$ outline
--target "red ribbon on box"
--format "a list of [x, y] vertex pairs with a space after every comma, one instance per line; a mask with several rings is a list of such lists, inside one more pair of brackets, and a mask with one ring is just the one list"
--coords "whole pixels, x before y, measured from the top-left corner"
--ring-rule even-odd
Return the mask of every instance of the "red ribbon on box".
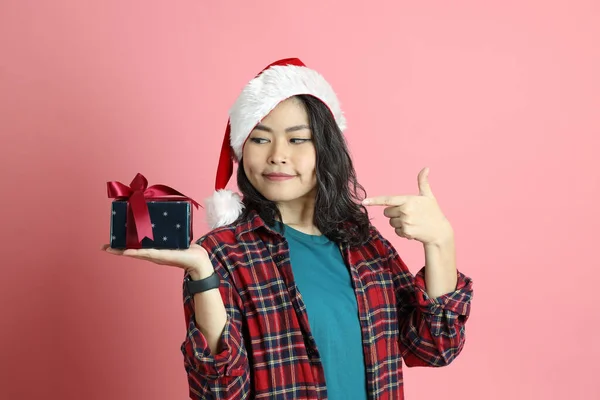
[[[107, 182], [107, 190], [109, 198], [128, 200], [129, 208], [127, 217], [126, 248], [141, 248], [141, 241], [146, 237], [154, 241], [152, 228], [148, 208], [146, 202], [147, 199], [160, 200], [171, 200], [190, 201], [197, 209], [200, 205], [196, 201], [168, 186], [159, 184], [148, 187], [148, 180], [139, 172], [128, 186], [116, 181]], [[190, 236], [193, 236], [190, 230]]]

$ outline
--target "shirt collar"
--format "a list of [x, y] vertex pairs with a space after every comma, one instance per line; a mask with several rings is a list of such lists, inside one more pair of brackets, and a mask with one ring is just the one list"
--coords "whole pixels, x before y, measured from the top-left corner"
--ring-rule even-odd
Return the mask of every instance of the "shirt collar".
[[240, 240], [243, 235], [253, 232], [262, 228], [266, 229], [270, 233], [276, 235], [280, 234], [274, 230], [270, 226], [269, 227], [255, 210], [249, 210], [247, 217], [239, 221], [235, 228], [235, 234], [237, 239]]

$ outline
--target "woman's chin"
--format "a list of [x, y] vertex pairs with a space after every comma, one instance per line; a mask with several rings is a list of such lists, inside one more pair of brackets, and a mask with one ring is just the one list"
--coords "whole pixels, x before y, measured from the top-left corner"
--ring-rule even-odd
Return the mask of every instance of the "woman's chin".
[[268, 200], [277, 203], [284, 203], [297, 201], [306, 196], [301, 194], [293, 193], [285, 193], [281, 190], [277, 191], [275, 190], [273, 191], [266, 191], [261, 194]]

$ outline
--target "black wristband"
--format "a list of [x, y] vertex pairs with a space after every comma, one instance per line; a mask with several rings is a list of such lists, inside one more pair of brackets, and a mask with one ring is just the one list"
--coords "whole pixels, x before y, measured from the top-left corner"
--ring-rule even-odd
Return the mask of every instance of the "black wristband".
[[193, 296], [194, 294], [203, 292], [212, 289], [220, 287], [220, 279], [217, 273], [213, 272], [210, 276], [204, 279], [199, 280], [195, 281], [190, 279], [186, 281], [185, 285], [187, 294]]

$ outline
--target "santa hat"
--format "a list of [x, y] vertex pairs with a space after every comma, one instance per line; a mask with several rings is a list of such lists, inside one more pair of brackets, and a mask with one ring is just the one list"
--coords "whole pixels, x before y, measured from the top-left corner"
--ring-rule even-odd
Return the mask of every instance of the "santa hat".
[[232, 223], [238, 218], [243, 209], [241, 198], [238, 194], [225, 189], [233, 173], [233, 162], [241, 160], [243, 147], [249, 135], [258, 123], [266, 116], [281, 102], [296, 95], [311, 95], [322, 101], [330, 110], [342, 132], [346, 129], [346, 121], [341, 109], [337, 96], [328, 82], [317, 72], [306, 67], [304, 63], [295, 57], [277, 61], [269, 65], [245, 86], [229, 112], [229, 119], [226, 129], [221, 151], [216, 177], [214, 194], [206, 200], [207, 221], [212, 229]]

